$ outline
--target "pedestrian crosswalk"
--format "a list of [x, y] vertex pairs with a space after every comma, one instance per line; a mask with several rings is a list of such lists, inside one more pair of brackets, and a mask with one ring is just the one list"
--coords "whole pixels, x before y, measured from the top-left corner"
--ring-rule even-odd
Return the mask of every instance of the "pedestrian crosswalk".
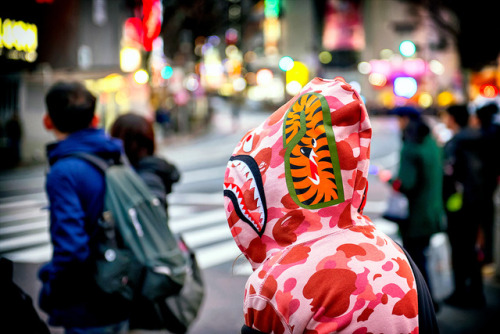
[[[226, 263], [231, 263], [240, 255], [240, 251], [234, 242], [227, 224], [221, 191], [213, 193], [176, 193], [169, 195], [169, 211], [170, 219], [169, 224], [173, 233], [182, 235], [184, 240], [196, 253], [200, 267], [207, 268]], [[18, 262], [44, 262], [49, 260], [51, 255], [47, 203], [43, 193], [30, 194], [32, 198], [20, 201], [13, 201], [3, 198], [0, 204], [0, 255]], [[381, 203], [373, 202], [367, 202], [367, 208], [371, 211], [378, 211], [382, 208]], [[391, 229], [392, 225], [386, 225], [386, 232], [395, 233]]]
[[[191, 193], [184, 193], [173, 195], [169, 199], [170, 226], [173, 233], [182, 235], [186, 243], [196, 252], [199, 264], [202, 268], [206, 268], [233, 261], [237, 258], [240, 252], [233, 240], [226, 222], [225, 214], [222, 204], [223, 198], [221, 192], [209, 194]], [[50, 242], [47, 204], [46, 200], [37, 200], [11, 201], [7, 198], [3, 198], [0, 204], [0, 256], [4, 256], [16, 262], [44, 262], [50, 259], [52, 249]], [[200, 209], [200, 204], [210, 207]], [[39, 197], [44, 197], [44, 193], [39, 193]]]
[[[173, 233], [180, 234], [188, 245], [195, 251], [199, 265], [203, 269], [229, 263], [233, 273], [246, 275], [250, 273], [249, 265], [234, 242], [227, 224], [223, 205], [224, 201], [222, 190], [213, 191], [223, 181], [214, 178], [222, 178], [225, 165], [220, 164], [212, 167], [188, 170], [183, 173], [183, 180], [168, 198], [169, 206], [169, 225]], [[52, 250], [49, 232], [49, 213], [47, 199], [43, 189], [44, 174], [41, 168], [27, 172], [23, 171], [6, 176], [0, 176], [1, 195], [0, 200], [0, 255], [17, 262], [42, 263], [50, 259]], [[365, 212], [378, 215], [385, 209], [385, 202], [368, 201], [365, 207]], [[397, 225], [377, 218], [374, 222], [386, 233], [390, 235], [397, 235]], [[204, 192], [193, 190], [204, 182], [208, 182], [210, 190]]]

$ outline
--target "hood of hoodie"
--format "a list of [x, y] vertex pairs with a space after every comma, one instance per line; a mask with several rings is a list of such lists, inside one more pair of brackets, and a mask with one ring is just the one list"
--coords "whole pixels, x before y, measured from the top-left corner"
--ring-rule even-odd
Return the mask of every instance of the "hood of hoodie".
[[87, 128], [71, 134], [64, 140], [52, 143], [47, 146], [47, 155], [50, 165], [54, 164], [58, 159], [76, 152], [83, 152], [97, 155], [105, 159], [118, 159], [122, 152], [122, 144], [120, 140], [111, 137], [106, 134], [103, 129]]
[[224, 189], [226, 216], [233, 236], [238, 246], [250, 262], [254, 270], [275, 252], [291, 245], [305, 242], [348, 228], [355, 229], [364, 226], [373, 229], [373, 224], [362, 213], [366, 195], [371, 135], [371, 127], [366, 109], [358, 93], [349, 85], [341, 80], [327, 80], [315, 78], [304, 87], [300, 93], [267, 118], [261, 125], [247, 133], [236, 147], [228, 163], [225, 174]]

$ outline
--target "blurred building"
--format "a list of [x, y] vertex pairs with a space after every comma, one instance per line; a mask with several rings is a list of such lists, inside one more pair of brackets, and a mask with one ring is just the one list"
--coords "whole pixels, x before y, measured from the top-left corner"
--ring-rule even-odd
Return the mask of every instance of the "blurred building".
[[[152, 113], [149, 101], [149, 86], [134, 80], [134, 74], [122, 70], [120, 66], [120, 54], [123, 44], [124, 28], [126, 20], [142, 14], [136, 12], [142, 9], [142, 3], [129, 0], [87, 0], [18, 0], [0, 3], [1, 36], [0, 61], [0, 119], [2, 130], [7, 120], [17, 113], [22, 129], [21, 153], [23, 162], [39, 161], [44, 159], [45, 143], [54, 139], [42, 128], [42, 117], [45, 111], [44, 96], [50, 86], [60, 80], [73, 80], [84, 81], [89, 89], [98, 97], [98, 112], [103, 126], [108, 125], [118, 114], [127, 110], [136, 110], [143, 113]], [[2, 151], [7, 149], [5, 132], [3, 130], [1, 144]], [[140, 62], [137, 69], [145, 66]]]
[[43, 159], [44, 144], [52, 138], [40, 126], [44, 108], [43, 96], [50, 85], [60, 79], [83, 80], [99, 98], [98, 112], [103, 127], [107, 127], [119, 114], [130, 111], [142, 113], [161, 124], [162, 133], [197, 131], [206, 127], [211, 117], [210, 100], [212, 96], [222, 97], [234, 105], [233, 112], [245, 106], [273, 110], [299, 91], [309, 81], [316, 76], [327, 78], [342, 77], [359, 90], [371, 113], [383, 112], [398, 105], [413, 104], [432, 112], [451, 103], [482, 99], [493, 100], [497, 98], [500, 78], [497, 62], [484, 69], [463, 70], [461, 62], [474, 63], [470, 52], [464, 57], [463, 48], [443, 25], [458, 28], [457, 16], [450, 9], [433, 7], [433, 2], [420, 0], [104, 0], [19, 0], [0, 4], [1, 35], [0, 62], [0, 149], [9, 146], [4, 125], [17, 114], [23, 129], [22, 154], [24, 162]]
[[[42, 159], [44, 154], [44, 143], [52, 139], [42, 128], [42, 117], [45, 110], [44, 95], [49, 86], [58, 80], [83, 80], [100, 78], [119, 69], [118, 57], [120, 42], [120, 23], [124, 18], [126, 9], [121, 2], [110, 2], [111, 9], [103, 5], [104, 1], [80, 1], [20, 0], [1, 4], [1, 10], [3, 47], [0, 59], [0, 85], [8, 85], [9, 99], [4, 99], [5, 89], [0, 102], [0, 115], [2, 122], [13, 112], [18, 112], [20, 121], [23, 128], [22, 151], [24, 160]], [[31, 48], [17, 44], [28, 39]], [[5, 42], [6, 38], [19, 41], [7, 46]]]

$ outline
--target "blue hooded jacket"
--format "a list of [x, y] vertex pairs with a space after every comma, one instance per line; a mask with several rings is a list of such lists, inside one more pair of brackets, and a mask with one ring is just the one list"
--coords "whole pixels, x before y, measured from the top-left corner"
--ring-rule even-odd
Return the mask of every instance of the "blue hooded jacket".
[[80, 152], [91, 153], [106, 159], [118, 159], [122, 152], [122, 146], [119, 140], [108, 137], [103, 130], [89, 128], [70, 134], [66, 139], [47, 146], [47, 155], [51, 167], [46, 180], [46, 187], [50, 208], [50, 232], [53, 249], [52, 260], [41, 268], [39, 276], [43, 284], [40, 296], [40, 307], [49, 314], [49, 324], [56, 326], [73, 327], [102, 326], [122, 321], [128, 317], [128, 304], [113, 299], [99, 291], [93, 279], [92, 258], [95, 248], [97, 225], [98, 219], [103, 210], [105, 190], [105, 181], [102, 172], [88, 162], [76, 157], [68, 157], [71, 153]]

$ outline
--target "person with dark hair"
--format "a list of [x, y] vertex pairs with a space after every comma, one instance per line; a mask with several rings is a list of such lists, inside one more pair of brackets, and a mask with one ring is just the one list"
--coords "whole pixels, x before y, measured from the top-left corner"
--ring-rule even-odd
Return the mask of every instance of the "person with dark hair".
[[106, 135], [102, 129], [96, 129], [97, 119], [95, 112], [96, 98], [79, 82], [58, 82], [51, 87], [46, 96], [47, 112], [44, 116], [43, 123], [46, 129], [54, 134], [57, 141], [47, 146], [47, 155], [50, 166], [46, 181], [46, 191], [48, 196], [50, 212], [50, 234], [53, 247], [52, 259], [39, 270], [39, 278], [43, 282], [39, 300], [40, 308], [49, 314], [49, 325], [65, 327], [65, 334], [84, 333], [124, 333], [128, 331], [129, 304], [104, 293], [98, 288], [93, 276], [94, 258], [97, 253], [98, 222], [103, 210], [106, 184], [103, 173], [87, 161], [71, 155], [75, 153], [92, 154], [104, 159], [118, 161], [122, 152], [121, 142]]
[[482, 191], [482, 173], [483, 167], [478, 150], [480, 135], [476, 129], [468, 127], [469, 119], [469, 113], [466, 105], [452, 105], [443, 114], [443, 122], [453, 133], [452, 137], [444, 146], [443, 169], [443, 198], [445, 206], [447, 219], [447, 231], [451, 248], [451, 263], [453, 272], [454, 288], [452, 294], [443, 300], [447, 304], [459, 307], [482, 307], [485, 303], [480, 265], [476, 248], [476, 243], [479, 227], [479, 222], [477, 218], [478, 208], [481, 204], [480, 195]]
[[483, 191], [479, 194], [482, 198], [481, 203], [480, 238], [480, 244], [483, 255], [483, 264], [489, 264], [493, 262], [493, 249], [494, 229], [493, 231], [495, 211], [493, 196], [499, 184], [500, 172], [500, 166], [497, 161], [497, 156], [490, 148], [500, 146], [500, 125], [494, 122], [494, 117], [498, 115], [499, 108], [496, 103], [489, 103], [477, 110], [476, 114], [479, 121], [481, 138], [479, 146], [483, 169], [482, 173]]
[[[127, 113], [118, 117], [112, 125], [110, 129], [110, 135], [122, 141], [125, 153], [130, 163], [135, 170], [144, 181], [152, 193], [163, 204], [168, 218], [168, 206], [167, 195], [172, 192], [172, 185], [180, 180], [180, 174], [176, 166], [164, 159], [155, 155], [155, 135], [152, 123], [142, 116], [134, 113]], [[157, 329], [164, 328], [162, 323], [156, 315], [162, 306], [140, 298], [133, 302], [130, 320], [130, 329]]]
[[180, 180], [180, 174], [176, 166], [170, 163], [166, 160], [155, 155], [155, 136], [152, 123], [142, 116], [134, 113], [128, 113], [118, 117], [111, 127], [110, 132], [111, 136], [122, 140], [127, 158], [133, 167], [142, 178], [156, 197], [160, 200], [168, 211], [168, 203], [166, 199], [166, 195], [172, 192], [172, 185]]
[[422, 273], [432, 293], [432, 288], [428, 273], [426, 253], [430, 243], [430, 239], [432, 235], [442, 230], [445, 217], [442, 201], [442, 179], [441, 152], [431, 134], [430, 129], [417, 109], [410, 106], [395, 108], [392, 113], [398, 116], [399, 125], [402, 133], [402, 146], [400, 154], [400, 162], [397, 176], [389, 181], [394, 190], [401, 192], [408, 198], [408, 208], [409, 212], [408, 219], [404, 222], [399, 224], [399, 230], [403, 241], [403, 245], [411, 256]]

